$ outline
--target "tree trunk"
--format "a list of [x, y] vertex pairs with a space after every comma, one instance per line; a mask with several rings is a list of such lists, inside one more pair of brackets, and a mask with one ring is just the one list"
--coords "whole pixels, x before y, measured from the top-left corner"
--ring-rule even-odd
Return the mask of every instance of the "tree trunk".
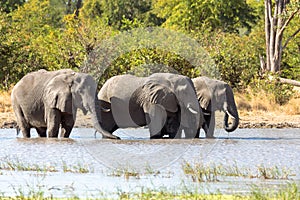
[[300, 87], [300, 81], [292, 80], [283, 78], [279, 78], [279, 81], [282, 83], [293, 85], [299, 87]]
[[[283, 48], [282, 44], [283, 34], [285, 29], [289, 23], [300, 10], [299, 6], [292, 9], [295, 9], [287, 17], [287, 13], [286, 6], [291, 2], [288, 0], [276, 0], [274, 6], [272, 10], [272, 0], [265, 0], [265, 28], [266, 50], [266, 67], [262, 66], [265, 71], [270, 71], [274, 73], [280, 71], [280, 66], [282, 55]], [[298, 29], [292, 36], [294, 37], [299, 31]], [[290, 37], [286, 43], [285, 42], [284, 48], [290, 39]], [[273, 9], [274, 11], [272, 16]]]

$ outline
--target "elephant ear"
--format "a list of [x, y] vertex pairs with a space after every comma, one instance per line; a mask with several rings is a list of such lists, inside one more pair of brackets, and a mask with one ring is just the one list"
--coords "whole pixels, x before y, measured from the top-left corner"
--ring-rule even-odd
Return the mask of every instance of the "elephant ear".
[[63, 74], [55, 77], [47, 84], [44, 93], [45, 102], [47, 106], [51, 108], [55, 108], [61, 111], [62, 112], [72, 113], [72, 98], [71, 87], [73, 83], [73, 79], [67, 74]]
[[197, 78], [194, 84], [196, 91], [198, 100], [201, 108], [204, 108], [206, 110], [210, 110], [211, 103], [212, 99], [212, 93], [210, 89], [204, 79]]
[[148, 83], [143, 86], [144, 93], [149, 95], [149, 99], [150, 103], [155, 104], [159, 104], [163, 106], [167, 111], [172, 112], [174, 113], [178, 111], [178, 102], [175, 94], [168, 88], [159, 84], [153, 83]]

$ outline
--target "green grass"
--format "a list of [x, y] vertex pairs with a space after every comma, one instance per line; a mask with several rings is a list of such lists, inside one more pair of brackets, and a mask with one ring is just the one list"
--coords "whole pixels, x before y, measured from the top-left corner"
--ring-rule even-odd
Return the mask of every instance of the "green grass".
[[119, 199], [125, 199], [156, 200], [171, 200], [175, 199], [180, 200], [221, 200], [280, 200], [300, 200], [300, 195], [299, 186], [295, 183], [290, 183], [285, 186], [283, 186], [277, 190], [273, 190], [259, 187], [260, 186], [253, 186], [251, 192], [248, 194], [203, 194], [195, 192], [189, 192], [175, 191], [173, 192], [163, 189], [155, 191], [149, 190], [145, 190], [139, 193], [133, 194], [125, 193], [119, 194]]
[[[92, 170], [88, 165], [83, 165], [85, 164], [78, 163], [74, 165], [68, 165], [63, 160], [62, 165], [61, 169], [60, 170], [60, 167], [52, 165], [40, 165], [32, 163], [27, 163], [16, 158], [12, 159], [8, 158], [3, 158], [5, 159], [0, 160], [0, 170], [4, 170], [13, 171], [27, 171], [46, 172], [58, 172], [61, 170], [67, 174], [67, 172], [76, 173], [88, 173], [93, 172], [93, 168]], [[1, 175], [1, 171], [0, 171], [0, 175]]]
[[110, 176], [119, 177], [123, 177], [127, 180], [131, 177], [138, 179], [139, 179], [141, 174], [135, 170], [134, 169], [126, 168], [127, 167], [123, 168], [113, 169], [114, 170], [107, 175]]
[[190, 163], [186, 162], [185, 162], [183, 166], [183, 170], [185, 174], [192, 178], [192, 181], [197, 182], [209, 182], [218, 181], [218, 175], [220, 175], [220, 166], [213, 165], [211, 166], [206, 166], [202, 164], [198, 163], [191, 165]]
[[47, 172], [56, 172], [58, 171], [55, 166], [50, 166], [34, 164], [30, 164], [19, 160], [20, 159], [10, 159], [6, 158], [0, 161], [0, 170], [19, 171], [28, 171]]
[[161, 172], [157, 170], [152, 169], [151, 166], [146, 166], [144, 170], [138, 171], [133, 168], [126, 166], [128, 167], [122, 167], [114, 169], [110, 172], [109, 171], [108, 176], [120, 177], [124, 177], [127, 180], [131, 177], [136, 179], [140, 179], [141, 176], [151, 175], [155, 176], [160, 174]]
[[75, 165], [67, 165], [64, 161], [63, 163], [63, 172], [79, 173], [88, 173], [93, 171], [93, 169], [91, 169], [88, 165], [84, 165], [80, 163], [78, 163]]
[[258, 173], [258, 178], [271, 179], [289, 179], [289, 178], [292, 174], [291, 175], [291, 170], [284, 168], [280, 168], [276, 166], [272, 167], [267, 167], [263, 165], [259, 165], [257, 169]]
[[[124, 192], [120, 191], [113, 195], [116, 197], [113, 199], [142, 200], [174, 200], [172, 199], [181, 200], [232, 200], [280, 200], [300, 200], [300, 187], [299, 183], [292, 182], [282, 186], [276, 189], [268, 187], [262, 187], [258, 185], [252, 185], [251, 191], [246, 194], [212, 194], [203, 194], [201, 190], [199, 191], [192, 191], [181, 187], [177, 189], [169, 190], [165, 188], [160, 188], [153, 190], [145, 188], [141, 188], [141, 192], [132, 193]], [[27, 185], [13, 188], [15, 193], [13, 197], [5, 196], [5, 193], [0, 193], [0, 199], [18, 199], [22, 200], [41, 199], [68, 199], [72, 200], [75, 199], [79, 199], [79, 197], [75, 195], [76, 191], [72, 191], [74, 192], [73, 196], [66, 198], [58, 198], [54, 197], [50, 194], [46, 195], [47, 187], [43, 186], [34, 187], [30, 184], [25, 184]], [[99, 190], [99, 195], [93, 195], [93, 197], [87, 197], [83, 199], [112, 199], [108, 197], [112, 195], [112, 194], [106, 194]]]
[[285, 168], [280, 168], [277, 166], [270, 167], [266, 167], [263, 165], [258, 166], [254, 171], [258, 171], [256, 173], [249, 168], [241, 168], [236, 165], [230, 166], [226, 166], [213, 164], [209, 165], [204, 165], [200, 163], [191, 164], [185, 161], [182, 167], [183, 172], [195, 182], [212, 182], [219, 181], [223, 177], [228, 177], [232, 176], [248, 178], [258, 178], [278, 180], [288, 180], [293, 175], [289, 169]]

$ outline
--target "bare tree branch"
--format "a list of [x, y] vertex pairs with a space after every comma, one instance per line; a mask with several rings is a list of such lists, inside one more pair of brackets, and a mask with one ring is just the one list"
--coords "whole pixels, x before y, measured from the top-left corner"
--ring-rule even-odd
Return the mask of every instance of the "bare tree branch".
[[286, 27], [294, 17], [295, 15], [299, 10], [299, 8], [293, 12], [292, 13], [282, 26], [280, 30], [279, 34], [283, 34], [282, 33]]
[[279, 77], [279, 81], [282, 83], [289, 84], [300, 87], [300, 81], [293, 80]]
[[285, 49], [290, 40], [291, 40], [300, 32], [300, 28], [297, 30], [289, 37], [288, 38], [283, 46], [283, 51]]

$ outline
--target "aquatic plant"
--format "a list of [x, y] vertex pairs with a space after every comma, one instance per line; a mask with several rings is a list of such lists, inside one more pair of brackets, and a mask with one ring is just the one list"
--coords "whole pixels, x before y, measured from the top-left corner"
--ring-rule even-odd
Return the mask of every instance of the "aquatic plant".
[[92, 169], [86, 164], [85, 165], [78, 162], [76, 165], [67, 165], [66, 162], [63, 161], [63, 172], [79, 173], [88, 173], [94, 170]]
[[122, 177], [122, 176], [127, 180], [131, 177], [133, 177], [137, 179], [141, 178], [140, 177], [140, 173], [133, 169], [131, 169], [128, 167], [124, 167], [116, 169], [115, 170], [114, 168], [112, 172], [108, 174], [109, 176]]
[[257, 169], [258, 173], [257, 177], [259, 178], [270, 179], [289, 179], [289, 176], [291, 176], [291, 170], [284, 168], [279, 168], [278, 166], [268, 167], [267, 167], [263, 165], [259, 165]]
[[183, 170], [185, 174], [191, 177], [194, 182], [205, 182], [209, 181], [210, 182], [214, 181], [218, 181], [218, 175], [220, 175], [220, 166], [212, 165], [206, 165], [208, 166], [198, 163], [194, 164], [194, 166], [187, 162], [186, 161], [183, 165]]
[[289, 179], [290, 176], [292, 176], [291, 170], [284, 167], [280, 169], [278, 166], [268, 167], [261, 165], [257, 167], [257, 174], [253, 173], [250, 168], [241, 168], [236, 164], [232, 166], [228, 166], [218, 165], [214, 164], [206, 165], [199, 163], [191, 164], [185, 161], [182, 167], [183, 171], [187, 176], [191, 177], [193, 182], [207, 182], [218, 181], [221, 176], [231, 176], [244, 177], [253, 178], [276, 179]]
[[35, 164], [27, 163], [18, 159], [19, 158], [11, 159], [7, 158], [5, 158], [0, 161], [0, 170], [4, 170], [19, 171], [28, 171], [47, 172], [55, 172], [59, 171], [54, 167], [56, 166], [49, 165], [45, 165], [39, 166], [41, 165]]

